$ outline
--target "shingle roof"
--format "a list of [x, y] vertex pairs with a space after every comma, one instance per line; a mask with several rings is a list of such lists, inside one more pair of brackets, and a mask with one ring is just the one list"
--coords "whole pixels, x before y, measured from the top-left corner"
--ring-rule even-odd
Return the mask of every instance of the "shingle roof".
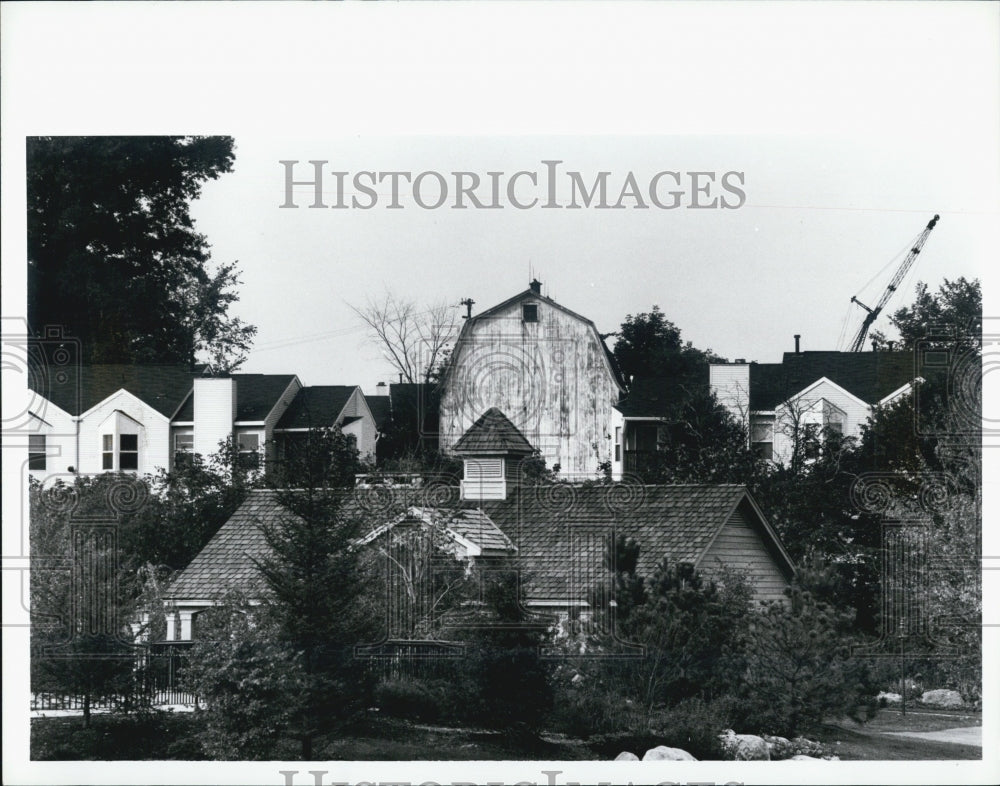
[[[237, 408], [235, 420], [250, 421], [263, 421], [271, 411], [294, 378], [292, 374], [234, 374], [230, 376], [236, 381], [237, 395]], [[174, 418], [177, 422], [189, 422], [194, 420], [193, 396], [189, 396]]]
[[71, 415], [80, 415], [123, 388], [165, 416], [172, 416], [192, 387], [193, 374], [187, 367], [175, 365], [137, 365], [109, 364], [74, 366], [63, 370], [66, 374], [57, 374], [53, 364], [39, 363], [33, 366], [29, 379], [31, 389]]
[[843, 352], [817, 352], [785, 353], [780, 364], [750, 364], [750, 409], [755, 410], [772, 410], [824, 376], [868, 404], [875, 404], [916, 377], [915, 357], [913, 351]]
[[355, 390], [357, 386], [311, 386], [299, 389], [288, 408], [279, 420], [276, 429], [294, 428], [318, 428], [336, 425], [341, 412]]
[[387, 427], [391, 417], [390, 397], [387, 395], [377, 395], [367, 396], [366, 394], [365, 398], [373, 417], [375, 424], [377, 430], [381, 432]]
[[529, 454], [533, 452], [532, 446], [514, 424], [495, 406], [485, 412], [459, 439], [452, 448], [456, 454]]
[[[426, 504], [454, 502], [455, 494], [443, 494], [444, 488], [412, 489], [346, 489], [345, 512], [365, 514], [373, 530], [400, 514], [400, 510], [415, 509], [441, 518], [448, 528], [494, 554], [516, 550], [525, 568], [528, 600], [585, 600], [590, 586], [603, 575], [607, 533], [629, 536], [641, 544], [637, 572], [649, 576], [662, 558], [697, 564], [738, 505], [750, 499], [743, 485], [679, 485], [645, 486], [617, 484], [584, 486], [561, 485], [521, 486], [507, 500], [486, 502], [480, 505], [470, 502], [439, 508]], [[211, 600], [222, 596], [228, 588], [238, 587], [251, 596], [264, 588], [252, 559], [265, 556], [267, 549], [260, 527], [291, 515], [282, 508], [274, 491], [258, 490], [252, 493], [164, 594], [168, 599]]]
[[510, 536], [524, 562], [528, 580], [528, 598], [534, 600], [573, 599], [584, 600], [592, 579], [600, 576], [605, 560], [605, 536], [613, 527], [618, 535], [631, 536], [641, 545], [637, 573], [650, 576], [662, 557], [696, 564], [747, 492], [742, 485], [670, 485], [648, 486], [614, 484], [589, 486], [522, 486], [516, 500], [483, 503], [483, 510]]

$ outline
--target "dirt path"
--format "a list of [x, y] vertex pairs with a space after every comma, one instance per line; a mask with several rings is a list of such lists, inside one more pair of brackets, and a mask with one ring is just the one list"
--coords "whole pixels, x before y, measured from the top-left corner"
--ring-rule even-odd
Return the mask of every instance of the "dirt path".
[[981, 725], [974, 727], [968, 727], [945, 729], [936, 731], [916, 732], [876, 732], [885, 735], [921, 739], [938, 742], [955, 743], [983, 748]]

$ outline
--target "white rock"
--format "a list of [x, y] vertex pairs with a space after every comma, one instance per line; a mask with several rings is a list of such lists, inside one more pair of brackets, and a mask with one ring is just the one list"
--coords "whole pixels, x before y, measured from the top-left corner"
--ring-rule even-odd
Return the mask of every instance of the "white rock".
[[793, 756], [788, 760], [794, 761], [817, 760], [817, 761], [822, 760], [817, 757], [810, 756], [803, 754], [797, 754]]
[[882, 701], [884, 700], [887, 705], [900, 704], [902, 700], [901, 694], [882, 691], [876, 697], [877, 700]]
[[691, 754], [681, 749], [664, 746], [661, 745], [647, 751], [641, 761], [665, 760], [672, 761], [698, 761]]
[[726, 729], [719, 737], [722, 746], [728, 755], [737, 760], [770, 760], [770, 750], [767, 742], [759, 736], [746, 734], [737, 734], [730, 729]]
[[616, 757], [615, 761], [639, 761], [639, 758], [634, 754], [630, 752], [626, 751], [621, 753]]
[[944, 689], [925, 691], [921, 696], [920, 702], [938, 707], [951, 708], [963, 706], [964, 702], [961, 696], [957, 691]]

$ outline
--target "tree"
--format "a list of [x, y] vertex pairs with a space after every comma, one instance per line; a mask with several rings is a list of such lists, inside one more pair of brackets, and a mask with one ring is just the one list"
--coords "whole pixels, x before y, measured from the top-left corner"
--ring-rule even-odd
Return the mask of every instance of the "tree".
[[358, 454], [353, 439], [335, 428], [311, 430], [295, 455], [287, 459], [270, 479], [286, 514], [276, 523], [262, 527], [269, 553], [255, 562], [266, 584], [266, 612], [275, 622], [276, 636], [295, 658], [297, 672], [293, 691], [285, 697], [289, 733], [301, 742], [303, 759], [311, 759], [315, 737], [350, 721], [365, 706], [363, 702], [370, 688], [361, 660], [354, 657], [354, 645], [374, 639], [377, 619], [373, 611], [373, 592], [357, 542], [364, 529], [364, 521], [344, 508], [345, 486], [352, 482]]
[[454, 306], [439, 301], [423, 311], [413, 302], [387, 291], [380, 300], [369, 299], [364, 307], [350, 306], [367, 329], [369, 337], [380, 349], [384, 358], [400, 375], [402, 381], [410, 383], [428, 383], [439, 377], [458, 332], [458, 322]]
[[61, 325], [84, 345], [84, 360], [91, 363], [145, 362], [193, 364], [200, 352], [226, 371], [242, 363], [257, 329], [227, 312], [237, 298], [238, 273], [233, 263], [211, 271], [208, 242], [194, 229], [189, 208], [205, 183], [233, 169], [233, 140], [228, 137], [32, 137], [27, 140], [28, 262], [28, 318], [33, 330], [42, 331], [46, 325]]
[[476, 691], [474, 720], [478, 724], [500, 730], [518, 742], [529, 744], [535, 742], [547, 714], [551, 709], [554, 697], [550, 664], [542, 658], [542, 647], [550, 640], [549, 624], [533, 616], [523, 605], [522, 587], [526, 580], [513, 564], [495, 564], [482, 572], [482, 605], [479, 610], [477, 626], [472, 629], [466, 666]]
[[672, 385], [689, 390], [707, 386], [707, 364], [722, 360], [709, 350], [705, 351], [695, 348], [691, 342], [682, 342], [680, 329], [666, 318], [658, 306], [654, 305], [650, 312], [627, 316], [621, 327], [613, 351], [614, 356], [626, 380], [657, 376], [669, 378]]
[[[936, 346], [949, 345], [979, 346], [982, 321], [982, 301], [981, 284], [978, 279], [968, 280], [963, 276], [955, 280], [944, 279], [937, 292], [933, 294], [926, 283], [918, 282], [916, 289], [916, 296], [912, 305], [902, 307], [892, 314], [890, 321], [899, 333], [901, 342], [901, 349], [914, 349], [920, 341], [932, 341]], [[878, 333], [872, 336], [881, 344], [886, 343], [884, 334]]]

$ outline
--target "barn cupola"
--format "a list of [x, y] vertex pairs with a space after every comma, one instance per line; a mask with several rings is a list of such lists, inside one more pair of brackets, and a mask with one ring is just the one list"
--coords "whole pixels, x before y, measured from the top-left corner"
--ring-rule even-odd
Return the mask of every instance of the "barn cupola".
[[453, 447], [453, 452], [464, 459], [464, 475], [461, 485], [462, 499], [471, 501], [507, 499], [509, 485], [515, 482], [520, 461], [535, 452], [530, 443], [502, 411], [494, 407], [486, 411], [460, 438]]

